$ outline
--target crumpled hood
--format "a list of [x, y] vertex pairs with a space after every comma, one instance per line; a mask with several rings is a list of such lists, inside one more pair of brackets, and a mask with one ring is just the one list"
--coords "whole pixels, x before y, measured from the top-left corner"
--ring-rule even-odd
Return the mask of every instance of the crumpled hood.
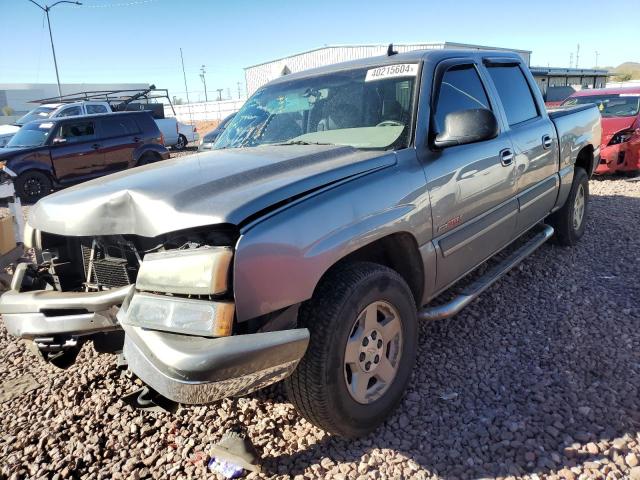
[[45, 232], [73, 236], [89, 236], [119, 234], [133, 234], [149, 237], [193, 227], [224, 223], [239, 224], [248, 217], [281, 201], [351, 176], [392, 165], [397, 161], [394, 153], [358, 150], [350, 147], [303, 145], [288, 145], [214, 151], [160, 162], [107, 176], [56, 193], [42, 199], [30, 210], [29, 222], [32, 227]]
[[601, 146], [607, 146], [611, 140], [612, 136], [616, 133], [620, 131], [631, 127], [637, 119], [636, 115], [627, 117], [603, 117], [601, 122], [602, 126], [602, 135]]

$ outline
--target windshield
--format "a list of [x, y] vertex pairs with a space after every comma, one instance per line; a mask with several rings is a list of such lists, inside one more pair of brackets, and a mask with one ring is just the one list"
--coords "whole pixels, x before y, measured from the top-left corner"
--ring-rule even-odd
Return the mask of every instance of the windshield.
[[311, 144], [344, 145], [360, 148], [373, 149], [403, 148], [408, 145], [413, 114], [413, 101], [418, 64], [398, 64], [379, 67], [336, 72], [313, 77], [281, 82], [261, 88], [242, 107], [215, 143], [215, 149], [226, 148], [251, 147], [268, 144]]
[[56, 109], [52, 107], [37, 107], [29, 112], [25, 115], [17, 120], [15, 124], [21, 126], [32, 121], [37, 120], [43, 120], [49, 117], [51, 113]]
[[23, 126], [11, 139], [7, 144], [6, 147], [35, 147], [44, 145], [54, 125], [52, 122], [35, 122]]
[[602, 117], [621, 117], [634, 116], [638, 115], [640, 108], [640, 93], [631, 93], [629, 94], [600, 95], [572, 97], [566, 100], [563, 104], [569, 106], [581, 104], [595, 104], [601, 112]]

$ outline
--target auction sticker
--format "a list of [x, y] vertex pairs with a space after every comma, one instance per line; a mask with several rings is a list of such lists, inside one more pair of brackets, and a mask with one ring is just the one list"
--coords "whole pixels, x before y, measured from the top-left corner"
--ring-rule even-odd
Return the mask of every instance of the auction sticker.
[[366, 75], [365, 82], [374, 81], [388, 78], [417, 76], [418, 70], [418, 64], [396, 64], [392, 65], [389, 65], [368, 70]]

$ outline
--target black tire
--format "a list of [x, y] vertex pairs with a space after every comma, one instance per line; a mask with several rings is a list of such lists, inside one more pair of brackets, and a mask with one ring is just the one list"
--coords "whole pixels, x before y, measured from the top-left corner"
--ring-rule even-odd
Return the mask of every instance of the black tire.
[[[415, 361], [418, 336], [416, 305], [410, 289], [401, 276], [391, 269], [376, 264], [363, 262], [349, 265], [328, 276], [318, 287], [313, 298], [301, 306], [298, 326], [310, 329], [310, 343], [305, 355], [292, 375], [284, 381], [288, 397], [297, 409], [307, 420], [326, 431], [343, 437], [352, 438], [366, 435], [384, 422], [400, 401], [410, 377]], [[347, 340], [352, 339], [357, 326], [356, 319], [363, 318], [365, 306], [380, 302], [391, 305], [399, 315], [401, 336], [399, 353], [395, 358], [394, 375], [387, 385], [384, 381], [380, 384], [385, 388], [379, 397], [366, 404], [357, 402], [352, 396], [347, 385], [349, 368], [345, 363]], [[383, 348], [388, 353], [389, 347], [385, 342]]]
[[[566, 202], [560, 209], [549, 217], [549, 224], [554, 227], [555, 233], [554, 238], [557, 243], [563, 246], [575, 246], [584, 233], [588, 216], [589, 194], [589, 179], [587, 174], [583, 168], [576, 167], [574, 173], [574, 177], [570, 192]], [[576, 227], [576, 200], [579, 195], [580, 189], [582, 189], [584, 202], [582, 218]]]
[[135, 166], [141, 166], [149, 164], [154, 163], [160, 159], [161, 158], [152, 153], [147, 153], [142, 155], [142, 156], [138, 161], [137, 165]]
[[179, 151], [181, 151], [187, 148], [188, 142], [187, 138], [182, 134], [180, 134], [178, 140], [178, 142], [172, 147]]
[[15, 187], [18, 195], [24, 203], [35, 203], [36, 201], [50, 193], [52, 189], [52, 182], [49, 176], [42, 172], [33, 170], [22, 173], [18, 176], [15, 182]]

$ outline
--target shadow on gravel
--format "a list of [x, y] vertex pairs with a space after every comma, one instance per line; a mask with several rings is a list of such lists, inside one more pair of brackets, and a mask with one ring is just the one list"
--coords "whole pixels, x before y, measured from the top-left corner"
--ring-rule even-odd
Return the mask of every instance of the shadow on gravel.
[[547, 244], [481, 297], [478, 301], [452, 320], [421, 325], [418, 361], [411, 383], [400, 408], [384, 426], [365, 439], [351, 441], [329, 438], [298, 453], [267, 459], [264, 467], [273, 474], [285, 471], [293, 477], [328, 456], [336, 462], [361, 462], [364, 455], [376, 449], [390, 449], [418, 464], [404, 469], [404, 476], [413, 476], [421, 467], [446, 479], [515, 476], [527, 473], [548, 474], [579, 465], [586, 472], [602, 467], [593, 461], [615, 463], [624, 472], [630, 471], [624, 460], [626, 446], [612, 440], [628, 435], [634, 438], [640, 430], [640, 303], [637, 291], [640, 278], [640, 197], [595, 195], [586, 235], [577, 247], [570, 249]]

